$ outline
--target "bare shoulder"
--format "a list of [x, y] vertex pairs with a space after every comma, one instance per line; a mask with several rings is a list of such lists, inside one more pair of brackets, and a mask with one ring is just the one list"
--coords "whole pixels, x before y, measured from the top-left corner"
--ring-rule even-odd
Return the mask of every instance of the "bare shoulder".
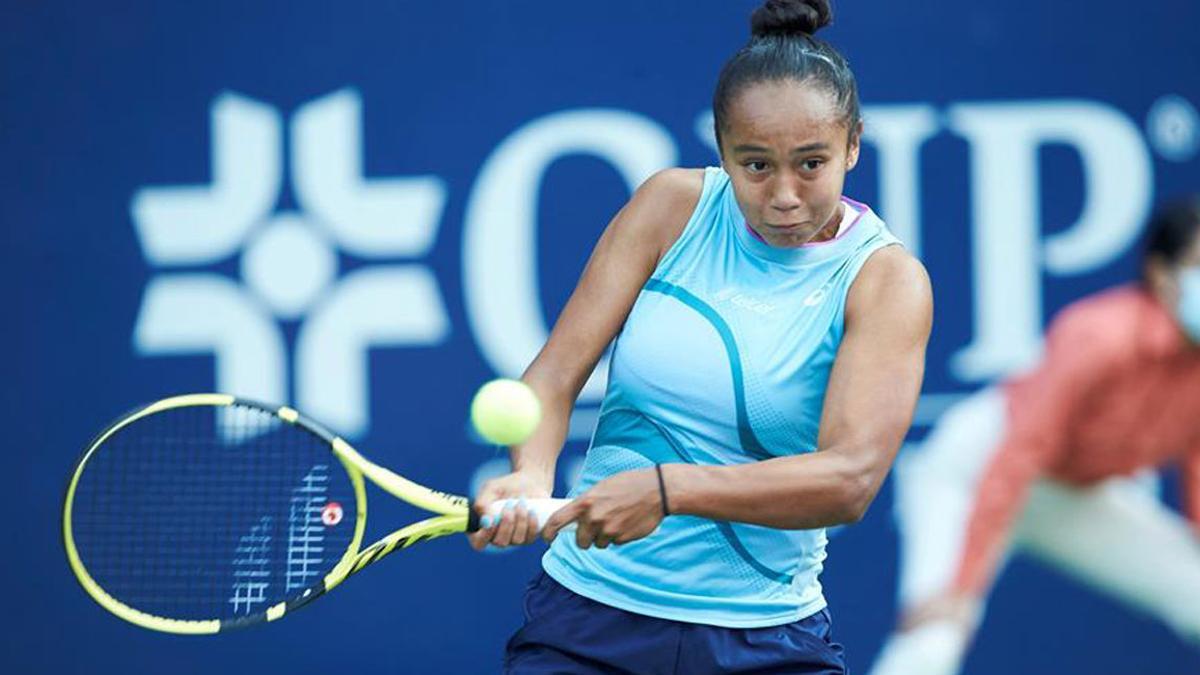
[[657, 172], [643, 183], [619, 215], [615, 224], [621, 229], [634, 236], [652, 241], [660, 254], [665, 252], [679, 236], [697, 205], [703, 188], [704, 173], [702, 169], [671, 168]]
[[926, 326], [931, 322], [933, 302], [931, 284], [928, 274], [922, 263], [901, 246], [893, 245], [884, 247], [872, 253], [853, 282], [847, 300], [847, 322], [866, 316], [886, 317], [903, 316], [911, 317], [913, 327]]
[[634, 199], [646, 199], [665, 207], [694, 206], [698, 200], [703, 187], [704, 169], [668, 168], [659, 171], [650, 176], [637, 190]]

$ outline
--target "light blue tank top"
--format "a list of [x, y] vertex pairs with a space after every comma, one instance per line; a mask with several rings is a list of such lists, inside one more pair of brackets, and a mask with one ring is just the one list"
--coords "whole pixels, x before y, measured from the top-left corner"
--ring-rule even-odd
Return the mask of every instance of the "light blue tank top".
[[[858, 216], [831, 241], [790, 249], [772, 247], [751, 233], [737, 205], [728, 175], [720, 168], [708, 168], [695, 212], [641, 291], [614, 345], [606, 397], [573, 497], [618, 472], [675, 462], [709, 465], [732, 465], [815, 451], [827, 382], [843, 333], [845, 299], [852, 281], [872, 252], [898, 241], [867, 206], [842, 199]], [[570, 534], [558, 537], [542, 560], [547, 574], [572, 591], [602, 603], [641, 614], [682, 621], [732, 627], [761, 627], [799, 620], [826, 607], [818, 577], [825, 557], [825, 530], [786, 530], [686, 516], [669, 516], [648, 538], [605, 549], [580, 550]]]

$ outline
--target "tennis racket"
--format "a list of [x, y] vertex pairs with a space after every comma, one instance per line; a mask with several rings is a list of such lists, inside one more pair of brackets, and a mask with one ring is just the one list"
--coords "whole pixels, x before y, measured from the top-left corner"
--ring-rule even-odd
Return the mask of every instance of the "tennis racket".
[[[63, 506], [63, 534], [69, 565], [87, 593], [108, 611], [141, 627], [173, 633], [207, 634], [274, 621], [310, 603], [367, 566], [400, 549], [449, 534], [476, 531], [479, 519], [468, 498], [428, 489], [366, 459], [349, 444], [289, 407], [270, 406], [222, 394], [192, 394], [165, 399], [135, 410], [110, 425], [87, 446], [71, 474]], [[439, 515], [405, 526], [363, 548], [367, 511], [365, 479], [405, 502]], [[530, 499], [525, 503], [541, 525], [569, 499]], [[493, 503], [488, 514], [497, 515], [512, 499]]]

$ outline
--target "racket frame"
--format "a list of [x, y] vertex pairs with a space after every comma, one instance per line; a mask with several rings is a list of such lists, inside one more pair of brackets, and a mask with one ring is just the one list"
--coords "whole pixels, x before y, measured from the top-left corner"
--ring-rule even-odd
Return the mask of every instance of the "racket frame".
[[[341, 583], [348, 577], [393, 552], [433, 538], [478, 529], [478, 519], [468, 498], [438, 491], [420, 485], [368, 460], [344, 440], [287, 406], [273, 406], [227, 394], [201, 393], [169, 397], [135, 409], [111, 424], [92, 440], [73, 467], [64, 498], [62, 525], [64, 544], [69, 565], [83, 588], [103, 608], [130, 623], [153, 630], [178, 634], [209, 634], [278, 619], [288, 613], [306, 605]], [[161, 617], [129, 606], [105, 591], [88, 572], [75, 543], [72, 525], [72, 510], [79, 479], [93, 454], [114, 434], [140, 419], [166, 410], [189, 407], [231, 407], [237, 405], [254, 408], [315, 435], [325, 441], [343, 466], [352, 485], [356, 501], [356, 518], [353, 536], [343, 556], [323, 578], [294, 597], [281, 601], [258, 613], [239, 618], [198, 620]], [[395, 531], [363, 549], [367, 509], [364, 477], [388, 493], [419, 508], [438, 514]]]

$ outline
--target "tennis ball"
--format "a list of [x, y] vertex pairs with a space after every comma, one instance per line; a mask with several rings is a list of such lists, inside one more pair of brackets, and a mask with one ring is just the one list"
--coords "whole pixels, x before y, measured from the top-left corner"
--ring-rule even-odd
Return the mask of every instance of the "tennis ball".
[[522, 382], [510, 379], [497, 379], [484, 384], [475, 395], [471, 404], [471, 422], [479, 435], [496, 445], [510, 445], [522, 443], [533, 433], [541, 419], [541, 408], [539, 400], [531, 388]]

